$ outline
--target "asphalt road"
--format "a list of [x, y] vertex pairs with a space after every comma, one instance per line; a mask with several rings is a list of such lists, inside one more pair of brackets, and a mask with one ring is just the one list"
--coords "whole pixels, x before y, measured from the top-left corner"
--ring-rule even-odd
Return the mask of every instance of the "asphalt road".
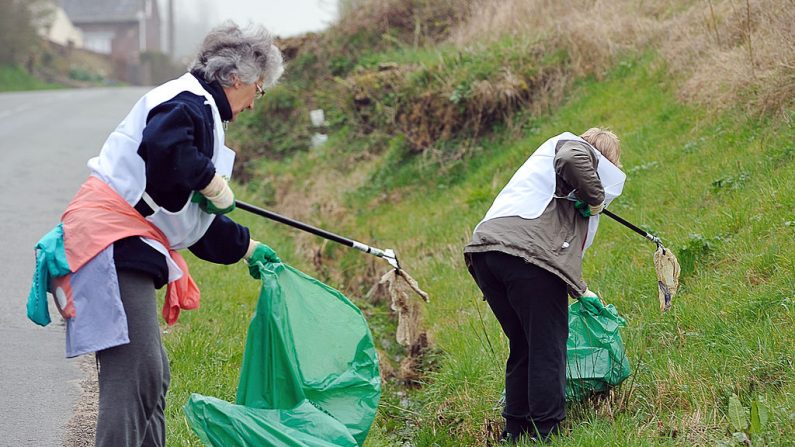
[[37, 240], [57, 223], [64, 208], [88, 174], [85, 162], [98, 153], [104, 140], [146, 90], [141, 88], [105, 88], [99, 89], [42, 91], [0, 94], [0, 409], [0, 446], [62, 446], [64, 429], [72, 414], [78, 395], [81, 374], [76, 361], [64, 358], [64, 328], [57, 311], [51, 305], [50, 312], [53, 322], [47, 327], [39, 327], [26, 318], [25, 305], [31, 282], [34, 260], [33, 248]]

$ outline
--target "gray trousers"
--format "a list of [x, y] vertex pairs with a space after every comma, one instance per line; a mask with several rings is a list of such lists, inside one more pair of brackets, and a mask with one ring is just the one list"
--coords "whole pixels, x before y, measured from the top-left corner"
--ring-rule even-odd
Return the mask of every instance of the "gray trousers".
[[170, 372], [167, 355], [162, 345], [158, 321], [154, 282], [148, 275], [130, 270], [119, 270], [118, 275], [121, 298], [127, 319], [130, 343], [96, 352], [99, 375], [99, 405], [96, 436], [96, 447], [165, 447], [165, 400], [170, 380]]

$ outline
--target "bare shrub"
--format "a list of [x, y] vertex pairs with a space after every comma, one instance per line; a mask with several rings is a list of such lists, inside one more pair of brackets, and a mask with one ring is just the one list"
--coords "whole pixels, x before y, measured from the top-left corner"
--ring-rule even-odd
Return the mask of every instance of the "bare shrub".
[[[502, 54], [489, 54], [495, 62], [479, 60], [480, 52], [465, 50], [434, 67], [411, 65], [374, 70], [360, 70], [344, 80], [351, 99], [350, 109], [360, 131], [367, 133], [377, 129], [390, 132], [398, 131], [407, 138], [410, 152], [424, 153], [438, 141], [448, 140], [456, 136], [477, 136], [491, 129], [496, 123], [507, 122], [516, 111], [530, 106], [541, 109], [535, 102], [547, 105], [561, 97], [564, 86], [559, 81], [567, 82], [571, 77], [561, 71], [559, 64], [551, 63], [544, 65], [538, 63], [544, 56], [544, 49], [541, 45], [522, 43], [528, 62], [498, 64], [504, 59]], [[478, 72], [487, 66], [488, 75]]]
[[438, 88], [427, 90], [415, 96], [406, 97], [398, 106], [396, 114], [398, 127], [407, 138], [413, 152], [424, 152], [439, 140], [448, 140], [455, 135], [461, 135], [465, 132], [472, 136], [476, 136], [490, 129], [496, 123], [505, 121], [518, 109], [527, 105], [529, 101], [536, 93], [536, 86], [544, 84], [547, 74], [546, 70], [539, 71], [533, 78], [523, 78], [507, 67], [502, 69], [492, 78], [477, 80], [467, 87], [467, 92], [456, 99], [458, 85], [446, 84]]

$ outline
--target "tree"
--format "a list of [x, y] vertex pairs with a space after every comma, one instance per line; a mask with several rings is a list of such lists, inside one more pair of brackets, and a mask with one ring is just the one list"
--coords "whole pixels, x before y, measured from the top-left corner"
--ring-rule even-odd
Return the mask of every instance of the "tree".
[[[27, 61], [39, 40], [36, 27], [38, 16], [45, 9], [40, 6], [48, 2], [44, 0], [0, 0], [0, 47], [0, 65], [14, 65]], [[34, 8], [39, 12], [34, 14]]]
[[364, 4], [363, 0], [338, 0], [338, 16], [343, 17], [351, 13]]

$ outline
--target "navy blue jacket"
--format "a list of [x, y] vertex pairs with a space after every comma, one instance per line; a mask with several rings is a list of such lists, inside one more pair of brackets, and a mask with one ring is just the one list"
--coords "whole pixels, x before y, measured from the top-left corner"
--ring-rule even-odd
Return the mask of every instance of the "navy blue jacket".
[[[204, 104], [205, 98], [189, 92], [182, 92], [173, 98], [157, 106], [150, 111], [137, 154], [145, 161], [146, 177], [146, 191], [158, 205], [170, 211], [179, 211], [185, 204], [193, 192], [202, 189], [208, 185], [215, 173], [215, 168], [211, 161], [214, 145], [213, 120], [211, 106]], [[215, 218], [204, 236], [188, 249], [199, 258], [219, 264], [231, 264], [237, 262], [244, 256], [249, 244], [249, 229], [220, 214]], [[160, 288], [168, 282], [168, 271], [165, 257], [137, 237], [118, 240], [114, 245], [114, 259], [117, 269], [137, 270], [153, 277], [156, 287]], [[231, 108], [221, 85], [216, 81], [208, 84], [198, 73], [192, 73], [213, 97], [218, 107], [222, 121], [229, 121], [232, 117]], [[134, 206], [144, 216], [151, 214], [152, 210], [142, 201]]]

